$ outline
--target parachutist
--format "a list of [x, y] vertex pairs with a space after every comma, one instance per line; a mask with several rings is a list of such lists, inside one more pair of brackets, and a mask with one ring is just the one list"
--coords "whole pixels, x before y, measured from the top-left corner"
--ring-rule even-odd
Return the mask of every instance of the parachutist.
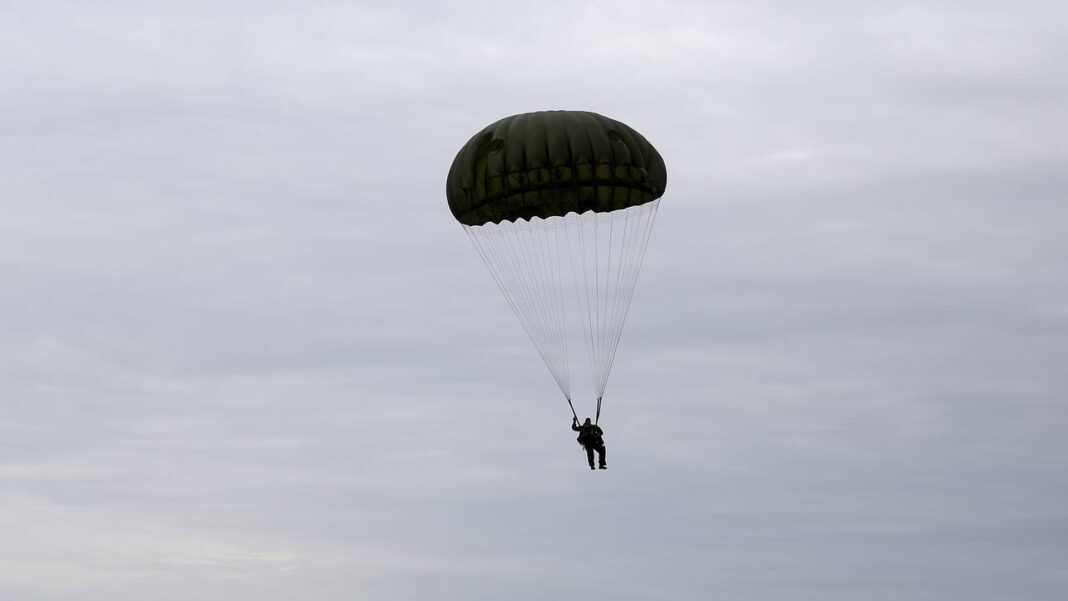
[[579, 432], [577, 440], [584, 448], [586, 452], [589, 466], [591, 470], [595, 469], [594, 458], [594, 452], [596, 451], [599, 457], [599, 469], [607, 469], [605, 457], [606, 451], [603, 439], [603, 431], [598, 425], [591, 423], [591, 419], [587, 417], [581, 426], [576, 417], [573, 418], [573, 422], [571, 427], [573, 431]]

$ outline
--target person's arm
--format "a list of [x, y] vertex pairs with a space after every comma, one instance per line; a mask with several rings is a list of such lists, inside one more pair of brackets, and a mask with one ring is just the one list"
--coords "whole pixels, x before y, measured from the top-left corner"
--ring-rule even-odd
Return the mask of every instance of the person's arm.
[[577, 418], [573, 418], [573, 422], [571, 428], [574, 431], [580, 431], [580, 426], [579, 428]]

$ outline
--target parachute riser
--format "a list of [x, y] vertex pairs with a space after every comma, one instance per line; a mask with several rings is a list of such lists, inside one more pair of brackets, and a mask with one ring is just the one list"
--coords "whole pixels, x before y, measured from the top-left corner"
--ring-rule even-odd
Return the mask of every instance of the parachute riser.
[[[599, 417], [601, 412], [602, 398], [604, 397], [598, 397], [596, 405], [596, 411], [594, 421], [595, 426], [599, 421]], [[579, 421], [576, 411], [570, 398], [566, 398], [573, 415], [576, 421]]]

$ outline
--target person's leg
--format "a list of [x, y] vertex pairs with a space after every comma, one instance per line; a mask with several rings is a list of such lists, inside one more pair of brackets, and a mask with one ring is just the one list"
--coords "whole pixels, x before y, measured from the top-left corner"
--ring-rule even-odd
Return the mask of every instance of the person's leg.
[[595, 469], [594, 458], [594, 448], [591, 446], [585, 446], [585, 448], [587, 455], [589, 467], [592, 469]]
[[597, 449], [599, 456], [599, 465], [601, 469], [606, 469], [606, 449], [604, 445], [600, 445]]

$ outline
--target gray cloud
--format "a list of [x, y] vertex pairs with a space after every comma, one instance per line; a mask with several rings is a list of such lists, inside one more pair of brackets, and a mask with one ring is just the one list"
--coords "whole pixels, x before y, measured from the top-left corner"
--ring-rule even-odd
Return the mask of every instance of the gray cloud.
[[[407, 2], [391, 5], [210, 2], [149, 9], [140, 3], [8, 5], [0, 22], [0, 283], [0, 597], [49, 601], [72, 599], [538, 599], [568, 596], [641, 600], [719, 597], [753, 599], [1060, 599], [1066, 587], [1066, 379], [1068, 304], [1065, 181], [1067, 12], [1053, 2], [897, 3], [600, 3]], [[605, 420], [613, 469], [591, 477], [566, 425], [568, 409], [444, 204], [444, 177], [455, 151], [478, 128], [506, 114], [546, 108], [592, 109], [630, 123], [657, 145], [669, 164], [669, 184], [608, 393]]]

